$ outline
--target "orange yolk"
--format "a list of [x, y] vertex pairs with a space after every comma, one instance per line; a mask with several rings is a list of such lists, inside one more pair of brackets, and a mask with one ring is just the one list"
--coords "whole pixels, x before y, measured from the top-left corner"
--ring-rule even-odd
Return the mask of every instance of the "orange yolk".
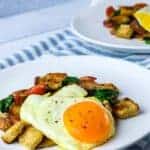
[[103, 142], [108, 139], [109, 136], [111, 132], [112, 122], [110, 119], [110, 116], [109, 118], [108, 113], [104, 107], [100, 105], [95, 102], [89, 101], [83, 101], [85, 102], [80, 102], [75, 104], [71, 106], [64, 112], [63, 119], [65, 126], [67, 130], [70, 134], [73, 137], [79, 140], [80, 141], [88, 143], [98, 143]]

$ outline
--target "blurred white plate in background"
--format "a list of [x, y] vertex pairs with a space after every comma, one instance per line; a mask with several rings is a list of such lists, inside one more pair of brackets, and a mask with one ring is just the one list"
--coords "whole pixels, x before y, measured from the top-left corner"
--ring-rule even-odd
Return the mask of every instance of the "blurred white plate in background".
[[[131, 40], [122, 39], [111, 35], [108, 29], [104, 27], [103, 22], [105, 18], [106, 20], [105, 12], [106, 8], [111, 5], [116, 7], [120, 5], [130, 5], [134, 4], [138, 2], [141, 2], [141, 0], [134, 0], [135, 1], [127, 0], [122, 0], [118, 1], [112, 0], [106, 0], [104, 1], [100, 0], [99, 2], [95, 0], [92, 4], [94, 6], [88, 8], [81, 11], [80, 14], [75, 17], [74, 18], [71, 24], [73, 29], [74, 33], [83, 39], [87, 41], [105, 48], [113, 50], [125, 51], [126, 52], [145, 53], [150, 53], [150, 45], [146, 45], [143, 41], [140, 41], [135, 39]], [[148, 0], [142, 0], [144, 2], [150, 3], [150, 1]]]

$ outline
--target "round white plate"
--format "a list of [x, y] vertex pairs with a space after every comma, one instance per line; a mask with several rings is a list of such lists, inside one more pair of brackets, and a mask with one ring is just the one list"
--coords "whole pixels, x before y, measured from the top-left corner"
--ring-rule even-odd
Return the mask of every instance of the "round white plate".
[[[150, 127], [148, 122], [150, 118], [150, 102], [149, 104], [150, 96], [150, 71], [143, 68], [134, 64], [118, 59], [113, 59], [105, 57], [87, 56], [68, 56], [64, 57], [45, 57], [36, 61], [14, 66], [14, 67], [0, 72], [0, 98], [5, 97], [13, 91], [16, 90], [29, 87], [33, 84], [34, 78], [35, 76], [42, 75], [49, 72], [66, 72], [71, 75], [80, 76], [85, 75], [89, 75], [96, 76], [100, 82], [112, 82], [118, 86], [121, 91], [121, 96], [127, 96], [132, 98], [140, 105], [141, 111], [140, 115], [137, 116], [130, 119], [124, 120], [119, 121], [116, 132], [116, 136], [109, 141], [105, 144], [97, 148], [97, 150], [116, 150], [127, 146], [135, 142], [150, 132]], [[21, 146], [18, 144], [12, 144], [8, 145], [0, 141], [0, 150], [20, 150]], [[49, 150], [53, 150], [57, 148], [49, 148]]]
[[[137, 2], [141, 2], [141, 0], [133, 0], [135, 1], [127, 0], [122, 0], [118, 1], [112, 0], [98, 0], [101, 1], [94, 6], [90, 7], [85, 10], [85, 9], [79, 13], [79, 15], [73, 18], [71, 25], [75, 34], [83, 39], [87, 41], [108, 49], [115, 50], [123, 51], [133, 53], [133, 52], [138, 53], [150, 53], [150, 45], [145, 44], [143, 41], [137, 40], [136, 39], [130, 40], [119, 38], [116, 37], [110, 34], [110, 31], [106, 28], [104, 27], [103, 22], [106, 18], [105, 11], [107, 7], [111, 5], [116, 7], [120, 5], [131, 5], [136, 3]], [[150, 3], [150, 1], [148, 0], [142, 0], [142, 2], [145, 2]]]

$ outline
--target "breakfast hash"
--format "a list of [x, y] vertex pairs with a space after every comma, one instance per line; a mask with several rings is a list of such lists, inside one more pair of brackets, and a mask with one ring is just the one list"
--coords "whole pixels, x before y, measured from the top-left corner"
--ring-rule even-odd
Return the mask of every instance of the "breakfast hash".
[[150, 44], [150, 7], [148, 4], [144, 3], [138, 3], [131, 6], [120, 6], [119, 8], [115, 8], [112, 6], [107, 7], [106, 10], [106, 14], [107, 18], [108, 19], [104, 20], [104, 25], [105, 27], [110, 29], [111, 34], [121, 38], [130, 39], [137, 39], [144, 40], [146, 44]]
[[1, 138], [5, 143], [10, 144], [16, 141], [23, 145], [28, 150], [34, 150], [38, 148], [53, 147], [51, 146], [57, 145], [59, 149], [72, 150], [88, 150], [105, 143], [106, 142], [115, 135], [117, 126], [115, 121], [122, 119], [126, 119], [138, 115], [140, 109], [137, 103], [129, 97], [119, 98], [120, 89], [112, 83], [98, 83], [95, 77], [89, 76], [77, 77], [69, 75], [65, 73], [49, 73], [43, 76], [36, 77], [34, 85], [30, 88], [13, 92], [8, 96], [0, 101], [0, 129], [4, 131], [4, 132]]

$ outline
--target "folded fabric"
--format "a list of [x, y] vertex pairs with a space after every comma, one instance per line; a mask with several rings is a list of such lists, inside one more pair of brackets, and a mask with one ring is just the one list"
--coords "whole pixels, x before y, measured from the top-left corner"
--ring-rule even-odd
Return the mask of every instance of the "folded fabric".
[[70, 28], [67, 28], [67, 29], [56, 32], [53, 34], [45, 37], [40, 40], [36, 43], [34, 43], [31, 45], [27, 47], [25, 47], [21, 50], [6, 58], [0, 60], [0, 69], [3, 69], [16, 64], [25, 62], [26, 61], [31, 61], [45, 54], [49, 54], [58, 56], [69, 55], [102, 55], [111, 57], [120, 58], [140, 64], [149, 69], [150, 69], [150, 54], [144, 54], [128, 53], [117, 51], [112, 51], [105, 49], [99, 47], [90, 43], [83, 41], [77, 37], [73, 34]]

